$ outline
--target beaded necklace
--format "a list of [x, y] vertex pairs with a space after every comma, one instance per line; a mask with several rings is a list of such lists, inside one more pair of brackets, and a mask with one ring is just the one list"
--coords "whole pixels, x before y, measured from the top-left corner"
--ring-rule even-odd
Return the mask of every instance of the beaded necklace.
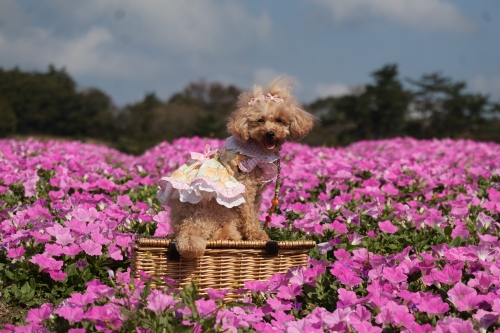
[[280, 173], [281, 169], [280, 162], [280, 157], [276, 160], [277, 166], [277, 175], [275, 187], [275, 192], [274, 197], [271, 201], [271, 206], [266, 217], [265, 223], [263, 228], [266, 229], [271, 221], [272, 219], [272, 214], [274, 213], [275, 209], [278, 205], [279, 201], [278, 201], [280, 186], [281, 188], [280, 177]]

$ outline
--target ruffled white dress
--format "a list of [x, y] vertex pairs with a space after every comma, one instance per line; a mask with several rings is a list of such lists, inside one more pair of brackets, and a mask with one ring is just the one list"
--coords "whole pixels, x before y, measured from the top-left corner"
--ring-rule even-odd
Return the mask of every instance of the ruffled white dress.
[[160, 202], [165, 205], [171, 205], [173, 199], [194, 204], [215, 198], [218, 203], [226, 207], [231, 208], [245, 203], [243, 195], [245, 187], [233, 176], [233, 172], [229, 166], [233, 164], [238, 166], [239, 170], [250, 173], [256, 166], [263, 170], [262, 181], [267, 182], [272, 181], [277, 175], [277, 168], [274, 163], [280, 156], [276, 153], [263, 150], [259, 144], [254, 142], [241, 142], [232, 136], [225, 141], [225, 146], [218, 151], [211, 151], [206, 147], [205, 154], [191, 153], [192, 159], [178, 169], [169, 176], [163, 177], [159, 180], [157, 196]]

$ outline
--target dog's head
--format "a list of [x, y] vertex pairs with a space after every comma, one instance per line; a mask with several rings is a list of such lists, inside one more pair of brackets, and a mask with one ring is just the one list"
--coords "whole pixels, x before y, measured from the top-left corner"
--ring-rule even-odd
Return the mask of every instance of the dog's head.
[[265, 91], [260, 85], [255, 85], [252, 91], [243, 92], [239, 97], [238, 102], [238, 108], [228, 119], [227, 128], [229, 132], [242, 142], [252, 140], [260, 144], [264, 150], [277, 152], [288, 137], [293, 141], [298, 141], [307, 135], [313, 127], [313, 116], [302, 109], [302, 106], [297, 102], [292, 93], [291, 78], [284, 76], [280, 76], [273, 81]]

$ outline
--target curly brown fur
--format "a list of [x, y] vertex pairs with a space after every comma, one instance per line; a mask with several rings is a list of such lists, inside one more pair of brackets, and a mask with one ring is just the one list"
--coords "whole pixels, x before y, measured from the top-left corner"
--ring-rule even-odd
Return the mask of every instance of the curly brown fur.
[[[256, 166], [250, 173], [241, 172], [233, 165], [229, 166], [237, 180], [245, 186], [244, 196], [246, 203], [233, 208], [227, 208], [219, 204], [214, 200], [193, 205], [189, 203], [176, 202], [172, 205], [171, 216], [171, 223], [177, 243], [177, 249], [184, 258], [194, 258], [201, 257], [205, 250], [207, 240], [215, 239], [222, 240], [269, 240], [268, 234], [260, 226], [258, 215], [264, 189], [269, 183], [262, 183], [262, 170]], [[280, 150], [287, 137], [294, 141], [302, 139], [313, 128], [313, 117], [303, 109], [292, 94], [291, 79], [285, 76], [279, 76], [265, 89], [257, 84], [251, 91], [243, 92], [239, 97], [238, 108], [228, 119], [227, 128], [229, 132], [242, 142], [252, 140], [260, 144], [263, 150], [276, 152]], [[264, 101], [249, 105], [251, 99], [268, 93], [284, 98], [284, 102]]]

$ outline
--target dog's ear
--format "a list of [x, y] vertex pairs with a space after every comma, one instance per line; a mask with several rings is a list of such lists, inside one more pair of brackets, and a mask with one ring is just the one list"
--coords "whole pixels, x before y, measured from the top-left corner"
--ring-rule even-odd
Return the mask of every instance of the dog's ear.
[[244, 142], [249, 140], [248, 123], [245, 110], [241, 108], [229, 116], [227, 124], [227, 128], [228, 132], [234, 136], [240, 141]]
[[289, 130], [290, 134], [289, 134], [291, 141], [298, 141], [305, 137], [312, 129], [314, 124], [314, 116], [304, 110], [298, 106], [295, 106], [292, 112], [290, 125]]

